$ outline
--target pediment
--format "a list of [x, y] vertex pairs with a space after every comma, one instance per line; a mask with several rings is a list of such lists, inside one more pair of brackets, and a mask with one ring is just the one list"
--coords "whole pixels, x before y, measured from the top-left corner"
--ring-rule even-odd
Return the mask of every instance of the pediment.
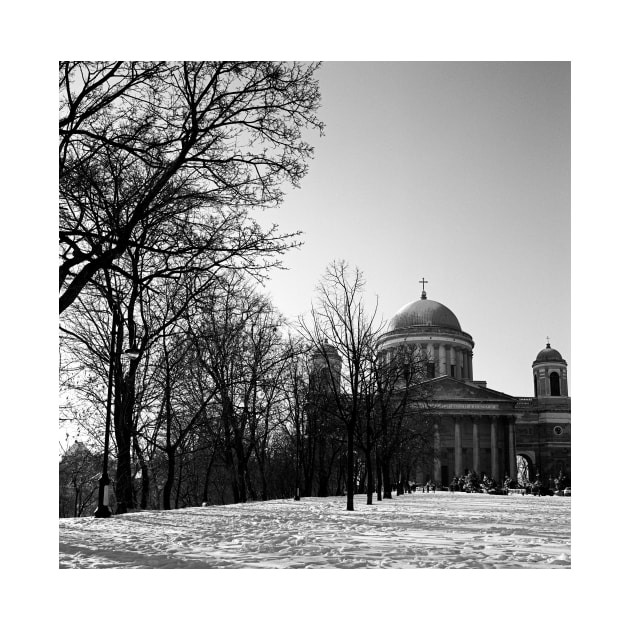
[[436, 400], [455, 400], [499, 402], [514, 402], [518, 399], [507, 394], [478, 385], [469, 382], [465, 382], [448, 376], [443, 376], [430, 381], [431, 393], [430, 397]]

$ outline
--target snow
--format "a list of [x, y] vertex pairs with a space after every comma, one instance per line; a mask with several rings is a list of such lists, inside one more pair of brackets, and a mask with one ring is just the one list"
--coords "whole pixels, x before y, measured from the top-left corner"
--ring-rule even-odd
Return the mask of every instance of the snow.
[[366, 505], [366, 495], [355, 496], [355, 512], [346, 512], [346, 497], [304, 498], [300, 501], [279, 500], [222, 506], [197, 507], [168, 511], [140, 511], [104, 519], [85, 518], [59, 519], [59, 568], [375, 568], [571, 568], [570, 497], [498, 496], [494, 495], [440, 492], [426, 494], [417, 492]]

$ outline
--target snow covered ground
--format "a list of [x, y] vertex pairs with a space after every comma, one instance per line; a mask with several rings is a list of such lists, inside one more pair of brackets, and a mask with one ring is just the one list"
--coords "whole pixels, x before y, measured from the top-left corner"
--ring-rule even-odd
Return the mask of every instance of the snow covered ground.
[[416, 492], [367, 506], [365, 494], [355, 497], [355, 512], [345, 511], [345, 497], [304, 498], [300, 501], [284, 500], [161, 511], [136, 512], [107, 519], [81, 518], [59, 520], [60, 545], [59, 568], [546, 568], [571, 568], [570, 497], [497, 496], [442, 492], [426, 494]]

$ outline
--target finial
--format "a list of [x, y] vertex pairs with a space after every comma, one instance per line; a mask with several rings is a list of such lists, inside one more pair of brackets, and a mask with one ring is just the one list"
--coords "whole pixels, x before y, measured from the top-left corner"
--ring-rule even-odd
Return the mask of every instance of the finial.
[[546, 340], [547, 338], [547, 343], [546, 347], [548, 348], [552, 347], [550, 345], [550, 339], [547, 335]]
[[425, 299], [427, 298], [425, 290], [424, 291], [425, 286], [428, 282], [423, 277], [421, 281], [418, 282], [422, 284], [423, 291], [422, 289], [421, 299]]

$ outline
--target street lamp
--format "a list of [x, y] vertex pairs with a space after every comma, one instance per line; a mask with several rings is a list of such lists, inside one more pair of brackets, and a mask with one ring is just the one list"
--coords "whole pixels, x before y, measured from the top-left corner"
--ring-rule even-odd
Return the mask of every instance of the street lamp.
[[[117, 318], [114, 311], [111, 335], [110, 356], [108, 382], [108, 387], [106, 413], [105, 438], [103, 464], [103, 470], [99, 485], [98, 506], [94, 514], [94, 518], [107, 518], [111, 516], [111, 511], [109, 507], [109, 496], [110, 480], [108, 476], [108, 463], [110, 431], [113, 385], [114, 363], [114, 355], [116, 346], [117, 328]], [[140, 351], [134, 346], [123, 353], [131, 360], [137, 360], [140, 355]]]
[[110, 429], [114, 365], [114, 356], [117, 332], [117, 326], [116, 315], [114, 311], [112, 322], [112, 326], [110, 348], [107, 401], [106, 408], [105, 442], [104, 447], [103, 470], [99, 485], [98, 506], [94, 514], [94, 518], [106, 518], [111, 516], [111, 511], [109, 507], [109, 487], [110, 481], [108, 475], [108, 460]]
[[125, 351], [124, 354], [131, 360], [137, 360], [140, 356], [140, 351], [137, 347], [132, 347]]
[[[140, 357], [140, 352], [135, 346], [123, 352], [123, 356], [132, 361], [136, 360]], [[116, 514], [122, 514], [127, 513], [127, 505], [126, 501], [124, 497], [119, 497], [117, 504], [117, 509]], [[124, 378], [126, 385], [129, 389], [132, 389], [133, 378], [131, 374], [131, 369], [130, 366]]]
[[300, 479], [299, 456], [299, 418], [296, 424], [296, 480], [295, 478], [296, 491], [294, 497], [295, 502], [300, 500]]

